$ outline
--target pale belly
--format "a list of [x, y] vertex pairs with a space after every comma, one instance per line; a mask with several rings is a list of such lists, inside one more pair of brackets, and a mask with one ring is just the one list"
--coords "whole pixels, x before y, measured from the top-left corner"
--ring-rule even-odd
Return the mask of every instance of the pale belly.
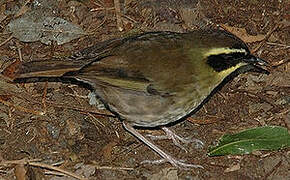
[[[184, 94], [182, 100], [176, 96], [168, 97], [164, 97], [157, 95], [153, 95], [143, 92], [138, 92], [130, 90], [125, 90], [120, 88], [112, 87], [105, 87], [101, 88], [97, 88], [96, 93], [103, 99], [110, 109], [112, 111], [118, 113], [121, 119], [128, 122], [133, 126], [146, 127], [153, 127], [165, 125], [176, 121], [182, 118], [187, 115], [198, 107], [202, 102], [210, 93], [213, 89], [204, 89], [204, 91], [200, 91], [194, 90], [190, 93]], [[192, 100], [193, 96], [196, 99]]]

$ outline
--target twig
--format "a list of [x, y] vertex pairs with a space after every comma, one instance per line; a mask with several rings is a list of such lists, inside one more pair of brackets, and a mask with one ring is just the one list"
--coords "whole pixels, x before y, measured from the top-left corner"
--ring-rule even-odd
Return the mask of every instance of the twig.
[[44, 168], [49, 169], [60, 172], [69, 176], [76, 178], [80, 180], [87, 180], [87, 178], [84, 178], [74, 173], [72, 173], [70, 172], [57, 167], [41, 163], [35, 162], [29, 162], [28, 164], [32, 166], [40, 167]]
[[268, 98], [262, 95], [257, 94], [246, 90], [240, 89], [236, 90], [235, 89], [232, 93], [238, 92], [243, 93], [245, 93], [250, 96], [259, 98], [261, 100], [269, 104], [274, 108], [275, 108], [278, 106], [276, 105], [269, 100], [268, 99]]
[[16, 14], [15, 13], [14, 18], [16, 18], [24, 14], [28, 9], [26, 5], [32, 1], [33, 0], [26, 0], [26, 1]]
[[38, 115], [44, 115], [44, 112], [40, 111], [38, 111], [30, 109], [24, 108], [26, 107], [19, 106], [4, 100], [0, 97], [0, 102], [7, 106], [12, 107], [19, 110], [20, 111], [33, 114]]
[[115, 10], [115, 8], [111, 7], [112, 8], [99, 7], [101, 8], [96, 8], [89, 10], [92, 12], [96, 11], [109, 10]]
[[133, 22], [134, 23], [138, 23], [138, 21], [134, 20], [134, 19], [126, 15], [122, 14], [122, 17], [127, 19]]
[[276, 43], [267, 42], [266, 44], [270, 45], [283, 47], [288, 48], [290, 48], [290, 45], [288, 45]]
[[279, 170], [280, 165], [281, 167], [282, 161], [281, 159], [272, 169], [272, 170], [267, 173], [262, 179], [265, 180], [269, 179], [270, 176], [276, 171], [277, 171], [278, 168]]
[[279, 28], [280, 24], [277, 24], [272, 28], [273, 29], [269, 31], [266, 35], [263, 41], [253, 50], [252, 51], [253, 53], [258, 51], [264, 44], [268, 38], [269, 38], [271, 34]]
[[282, 60], [278, 62], [272, 64], [273, 69], [274, 68], [278, 68], [277, 67], [287, 63], [290, 62], [290, 59], [285, 59], [283, 60]]
[[82, 112], [89, 113], [97, 114], [102, 116], [115, 117], [115, 115], [113, 115], [113, 114], [106, 110], [99, 110], [95, 108], [93, 109], [89, 109], [85, 108], [77, 107], [70, 106], [66, 104], [58, 104], [53, 102], [47, 101], [47, 103], [54, 107], [59, 107], [67, 109], [71, 109]]
[[116, 13], [117, 25], [119, 31], [123, 31], [124, 29], [121, 17], [121, 10], [120, 1], [118, 0], [114, 0], [114, 4]]
[[[94, 29], [94, 30], [87, 33], [87, 35], [95, 34], [96, 29], [98, 29], [102, 26], [104, 25], [107, 20], [108, 12], [108, 8], [103, 5], [104, 4], [99, 4], [95, 2], [93, 2], [99, 6], [103, 7], [105, 11], [105, 15], [103, 21], [95, 28]], [[94, 9], [91, 9], [91, 11], [94, 11]]]
[[20, 160], [4, 161], [0, 163], [0, 165], [14, 164], [27, 165], [38, 167], [39, 167], [52, 170], [63, 173], [64, 174], [68, 176], [76, 178], [80, 180], [89, 180], [86, 178], [84, 178], [78, 175], [62, 169], [57, 167], [46, 164], [40, 163], [35, 161], [40, 161], [40, 159], [34, 159], [30, 160], [24, 159], [22, 159]]
[[[106, 126], [93, 115], [91, 114], [93, 113], [87, 113], [88, 116], [93, 118], [93, 122], [97, 122], [102, 126], [104, 127]], [[96, 127], [97, 128], [96, 124], [94, 123], [94, 124]]]
[[102, 169], [113, 170], [125, 170], [130, 171], [135, 169], [133, 168], [120, 167], [116, 167], [104, 166], [95, 166], [95, 168], [100, 170], [100, 169], [104, 170]]
[[42, 98], [43, 111], [44, 115], [47, 111], [46, 99], [47, 91], [48, 83], [46, 80], [43, 93]]
[[41, 159], [29, 159], [31, 160], [26, 159], [22, 159], [20, 160], [6, 160], [0, 161], [0, 165], [2, 166], [6, 166], [10, 164], [27, 164], [28, 162], [32, 162], [41, 161]]
[[[116, 116], [107, 110], [99, 110], [95, 108], [86, 108], [70, 106], [71, 105], [66, 104], [54, 103], [56, 102], [48, 101], [46, 99], [45, 103], [47, 107], [47, 103], [48, 104], [53, 107], [58, 107], [68, 109], [70, 109], [85, 113], [98, 114], [96, 115], [111, 117], [116, 117]], [[6, 105], [14, 108], [24, 112], [31, 113], [37, 115], [43, 115], [47, 112], [42, 111], [38, 111], [32, 110], [19, 106], [13, 104], [2, 99], [1, 100], [1, 95], [0, 97], [0, 103], [2, 103]], [[23, 99], [30, 102], [31, 103], [42, 104], [39, 102], [32, 98], [29, 97], [32, 95], [28, 95], [24, 94], [24, 96], [19, 96], [16, 94], [13, 95], [18, 98]]]
[[191, 123], [202, 125], [211, 124], [215, 123], [219, 121], [220, 121], [221, 118], [217, 117], [218, 118], [213, 118], [204, 120], [200, 120], [192, 118], [193, 117], [189, 117], [185, 119]]
[[19, 46], [19, 43], [17, 43], [17, 49], [19, 57], [20, 62], [23, 62], [22, 54], [21, 49]]
[[0, 47], [5, 44], [13, 38], [13, 36], [10, 36], [10, 37], [6, 39], [6, 40], [1, 43], [0, 42]]

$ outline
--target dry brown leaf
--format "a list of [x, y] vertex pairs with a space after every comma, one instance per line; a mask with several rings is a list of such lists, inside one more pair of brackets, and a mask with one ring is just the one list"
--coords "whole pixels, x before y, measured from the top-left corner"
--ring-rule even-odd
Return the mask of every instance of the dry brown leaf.
[[118, 144], [116, 142], [111, 142], [108, 144], [102, 149], [103, 153], [104, 159], [108, 160], [112, 160], [111, 159], [113, 148]]
[[240, 169], [240, 164], [236, 164], [234, 165], [230, 166], [232, 167], [226, 168], [227, 169], [223, 172], [228, 173], [226, 172], [231, 172], [236, 171]]
[[12, 79], [14, 79], [21, 63], [21, 61], [17, 60], [15, 61], [3, 70], [2, 73], [5, 77]]
[[266, 36], [261, 34], [259, 34], [255, 36], [249, 35], [246, 30], [245, 28], [238, 28], [229, 26], [222, 24], [221, 27], [227, 31], [230, 32], [243, 40], [244, 42], [249, 43], [258, 42], [264, 40]]
[[14, 172], [17, 180], [26, 180], [26, 175], [27, 171], [24, 164], [18, 164], [15, 166], [15, 170]]

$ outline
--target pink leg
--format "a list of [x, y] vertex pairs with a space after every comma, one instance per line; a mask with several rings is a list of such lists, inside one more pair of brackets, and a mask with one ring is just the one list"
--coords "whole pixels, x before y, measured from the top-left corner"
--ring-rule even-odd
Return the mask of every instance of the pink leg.
[[158, 147], [154, 144], [148, 140], [135, 129], [128, 123], [124, 122], [123, 121], [123, 125], [125, 129], [136, 137], [141, 141], [144, 143], [157, 153], [163, 158], [163, 160], [151, 161], [146, 161], [143, 163], [161, 163], [168, 162], [172, 164], [173, 166], [181, 168], [203, 168], [203, 167], [199, 165], [189, 164], [182, 162], [173, 158]]

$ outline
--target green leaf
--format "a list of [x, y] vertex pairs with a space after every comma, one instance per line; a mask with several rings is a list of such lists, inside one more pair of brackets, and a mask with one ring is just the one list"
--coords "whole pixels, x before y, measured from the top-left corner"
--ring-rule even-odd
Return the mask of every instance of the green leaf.
[[290, 147], [290, 135], [287, 129], [283, 127], [275, 126], [263, 126], [265, 127], [252, 128], [233, 135], [227, 134], [221, 137], [217, 146], [209, 148], [208, 155], [211, 156], [218, 156], [232, 154], [232, 155], [237, 154], [248, 154], [256, 150], [276, 150], [288, 147]]

